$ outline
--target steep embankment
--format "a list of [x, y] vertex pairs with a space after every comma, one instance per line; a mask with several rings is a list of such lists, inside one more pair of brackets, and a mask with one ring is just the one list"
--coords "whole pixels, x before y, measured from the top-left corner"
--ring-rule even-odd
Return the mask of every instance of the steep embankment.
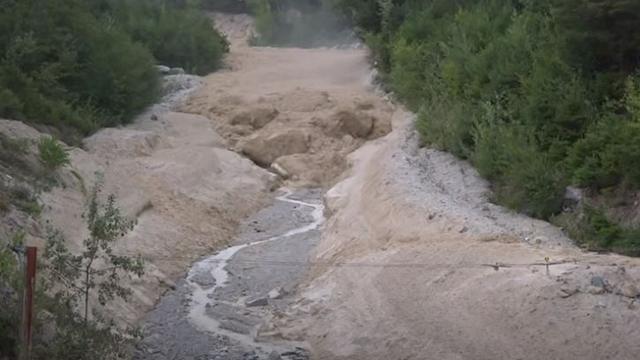
[[[627, 257], [586, 253], [573, 246], [560, 230], [547, 223], [516, 214], [488, 202], [489, 187], [469, 165], [448, 154], [420, 148], [410, 115], [399, 110], [395, 117], [393, 133], [362, 148], [349, 157], [353, 166], [347, 178], [328, 192], [326, 202], [331, 215], [316, 253], [316, 269], [305, 292], [289, 317], [299, 321], [282, 321], [282, 333], [306, 332], [317, 359], [634, 359], [640, 350], [639, 337], [640, 306], [637, 302], [640, 291], [640, 261]], [[545, 257], [549, 258], [548, 272]]]

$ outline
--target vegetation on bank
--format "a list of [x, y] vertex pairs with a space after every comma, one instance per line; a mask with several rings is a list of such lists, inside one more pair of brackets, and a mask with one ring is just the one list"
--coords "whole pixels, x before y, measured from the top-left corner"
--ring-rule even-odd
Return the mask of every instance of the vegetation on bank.
[[[112, 195], [104, 203], [99, 201], [100, 188], [96, 187], [90, 194], [86, 211], [83, 217], [87, 221], [88, 235], [78, 255], [72, 254], [67, 247], [67, 243], [59, 231], [50, 228], [45, 249], [41, 257], [45, 260], [38, 263], [38, 281], [36, 285], [32, 359], [92, 360], [97, 359], [124, 359], [129, 357], [131, 348], [140, 336], [138, 329], [124, 329], [105, 316], [103, 308], [117, 297], [126, 301], [132, 296], [132, 290], [122, 286], [121, 280], [125, 277], [142, 276], [144, 272], [144, 265], [140, 257], [129, 257], [114, 253], [114, 244], [132, 228], [133, 223], [122, 216]], [[18, 260], [20, 248], [24, 245], [25, 233], [19, 231], [15, 233], [9, 244], [0, 246], [0, 306], [4, 309], [0, 313], [0, 358], [17, 358], [20, 344], [19, 333], [21, 319], [20, 292], [24, 285], [22, 268]]]
[[0, 0], [0, 117], [21, 120], [54, 132], [67, 141], [73, 141], [102, 127], [127, 123], [136, 114], [156, 99], [159, 93], [159, 77], [154, 65], [158, 63], [181, 67], [200, 74], [216, 70], [227, 47], [223, 37], [214, 30], [206, 16], [189, 6], [163, 0], [49, 0], [44, 2], [32, 0]]
[[[411, 109], [419, 113], [418, 128], [425, 142], [470, 160], [484, 177], [492, 181], [497, 202], [536, 217], [551, 219], [562, 212], [565, 190], [570, 184], [585, 189], [589, 195], [596, 195], [613, 188], [623, 188], [630, 194], [640, 190], [640, 76], [637, 69], [640, 57], [640, 3], [620, 0], [542, 0], [434, 0], [428, 1], [396, 0], [342, 0], [338, 5], [350, 14], [371, 46], [387, 84]], [[637, 231], [620, 227], [599, 208], [580, 212], [581, 226], [569, 228], [577, 239], [590, 246], [640, 255], [640, 238]]]
[[[640, 231], [622, 224], [622, 217], [609, 209], [630, 204], [588, 200], [606, 198], [608, 193], [635, 195], [640, 189], [640, 72], [640, 2], [620, 0], [344, 0], [321, 1], [307, 0], [300, 2], [314, 6], [331, 6], [354, 25], [359, 35], [367, 41], [385, 85], [412, 110], [419, 114], [418, 127], [424, 142], [469, 160], [493, 185], [496, 202], [533, 216], [556, 221], [565, 226], [572, 236], [589, 247], [640, 255]], [[286, 0], [256, 1], [265, 8], [258, 12], [258, 28], [267, 42], [283, 27], [276, 20], [285, 17], [292, 5]], [[565, 188], [572, 185], [585, 190], [585, 205], [570, 221], [565, 213]], [[294, 9], [302, 9], [299, 1]]]

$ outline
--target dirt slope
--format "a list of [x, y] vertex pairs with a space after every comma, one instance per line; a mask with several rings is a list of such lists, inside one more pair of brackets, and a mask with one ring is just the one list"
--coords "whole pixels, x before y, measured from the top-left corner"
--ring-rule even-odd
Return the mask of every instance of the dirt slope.
[[[365, 146], [350, 157], [353, 166], [349, 177], [328, 192], [326, 201], [332, 213], [315, 256], [317, 265], [306, 290], [290, 315], [299, 321], [282, 321], [282, 334], [306, 332], [317, 359], [634, 359], [640, 351], [640, 306], [637, 302], [640, 288], [640, 261], [620, 256], [587, 254], [572, 246], [559, 230], [546, 223], [512, 213], [487, 202], [488, 186], [469, 165], [443, 153], [419, 148], [409, 115], [399, 110], [395, 117], [394, 131], [387, 137]], [[547, 274], [544, 257], [549, 257], [551, 265]]]

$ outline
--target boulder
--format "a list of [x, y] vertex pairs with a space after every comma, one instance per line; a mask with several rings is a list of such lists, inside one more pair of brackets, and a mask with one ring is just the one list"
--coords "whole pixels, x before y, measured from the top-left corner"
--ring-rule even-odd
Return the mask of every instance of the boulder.
[[586, 292], [593, 295], [600, 295], [605, 293], [605, 289], [604, 288], [591, 285], [590, 284], [587, 288]]
[[617, 292], [620, 295], [630, 298], [635, 298], [640, 297], [640, 289], [638, 289], [638, 287], [631, 283], [627, 282], [622, 285]]
[[271, 290], [268, 294], [269, 298], [272, 299], [281, 299], [285, 294], [284, 289], [283, 291], [282, 287], [278, 287]]
[[156, 65], [156, 69], [160, 74], [165, 75], [169, 74], [169, 73], [171, 69], [170, 67], [163, 65]]
[[574, 207], [578, 205], [582, 204], [584, 198], [584, 194], [583, 190], [578, 188], [569, 186], [565, 189], [564, 200], [565, 205], [570, 207]]
[[184, 69], [179, 67], [175, 67], [170, 69], [167, 74], [170, 75], [180, 75], [185, 74], [185, 70]]
[[302, 153], [306, 153], [309, 149], [310, 137], [308, 133], [298, 129], [291, 129], [276, 133], [270, 135], [258, 134], [247, 140], [241, 148], [243, 153], [258, 165], [266, 167], [270, 166], [276, 159], [282, 156]]
[[271, 108], [261, 107], [239, 112], [231, 120], [231, 125], [246, 125], [250, 126], [255, 129], [259, 129], [262, 128], [272, 121], [279, 115], [279, 111], [275, 108]]
[[272, 171], [273, 171], [277, 174], [282, 178], [284, 179], [288, 179], [290, 176], [290, 174], [283, 166], [276, 162], [273, 162], [271, 166]]
[[268, 299], [265, 297], [261, 297], [259, 298], [249, 299], [245, 302], [245, 306], [250, 307], [268, 306]]
[[342, 132], [350, 135], [355, 138], [367, 138], [373, 131], [375, 118], [372, 116], [363, 112], [347, 110], [339, 110], [334, 116], [334, 120], [337, 121], [339, 127]]
[[604, 289], [606, 285], [606, 281], [600, 276], [593, 276], [590, 282], [591, 286], [602, 288]]

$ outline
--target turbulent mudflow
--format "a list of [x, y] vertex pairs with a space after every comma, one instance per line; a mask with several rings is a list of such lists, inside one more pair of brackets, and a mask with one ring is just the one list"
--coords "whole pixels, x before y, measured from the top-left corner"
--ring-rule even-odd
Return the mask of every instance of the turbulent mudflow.
[[290, 298], [297, 283], [304, 274], [309, 253], [319, 239], [319, 228], [324, 220], [320, 191], [308, 190], [294, 192], [284, 188], [272, 205], [260, 211], [242, 225], [234, 246], [228, 248], [195, 264], [186, 277], [147, 317], [145, 329], [146, 337], [136, 353], [136, 359], [194, 358], [207, 359], [307, 359], [304, 341], [280, 341], [270, 338], [268, 342], [261, 341], [261, 329], [279, 310], [290, 306]]

